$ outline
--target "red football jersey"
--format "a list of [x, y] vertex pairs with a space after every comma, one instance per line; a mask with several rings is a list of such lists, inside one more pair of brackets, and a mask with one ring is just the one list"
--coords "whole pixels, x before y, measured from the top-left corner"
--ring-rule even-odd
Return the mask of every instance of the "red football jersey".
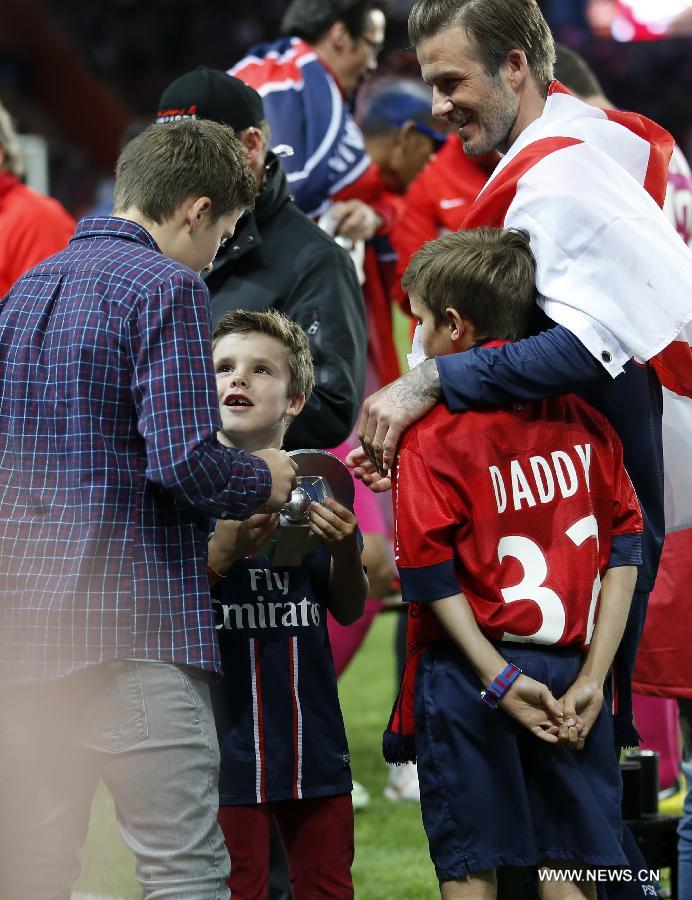
[[589, 645], [597, 614], [600, 580], [608, 565], [613, 535], [641, 535], [642, 519], [636, 495], [623, 464], [621, 442], [605, 417], [573, 395], [529, 403], [516, 409], [451, 413], [442, 404], [404, 434], [393, 477], [397, 561], [405, 601], [432, 601], [464, 591], [482, 631], [492, 640], [527, 641], [550, 645]]

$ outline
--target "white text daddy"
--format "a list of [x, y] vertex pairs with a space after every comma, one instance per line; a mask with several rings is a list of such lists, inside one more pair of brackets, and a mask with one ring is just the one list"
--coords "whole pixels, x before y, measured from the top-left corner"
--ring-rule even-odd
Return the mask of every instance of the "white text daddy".
[[512, 459], [507, 466], [490, 466], [488, 470], [494, 493], [498, 513], [502, 515], [509, 507], [517, 511], [521, 509], [549, 503], [558, 495], [565, 499], [575, 494], [582, 478], [588, 492], [589, 488], [589, 474], [591, 459], [591, 444], [576, 444], [569, 452], [565, 450], [556, 450], [544, 456], [534, 455], [525, 460]]

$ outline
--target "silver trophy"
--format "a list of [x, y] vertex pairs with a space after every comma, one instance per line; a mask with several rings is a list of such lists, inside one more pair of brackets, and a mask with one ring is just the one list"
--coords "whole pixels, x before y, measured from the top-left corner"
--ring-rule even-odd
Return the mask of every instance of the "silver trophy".
[[298, 566], [305, 555], [321, 546], [320, 538], [311, 531], [309, 517], [310, 504], [314, 501], [321, 503], [327, 498], [332, 498], [353, 511], [354, 489], [353, 479], [349, 470], [336, 456], [324, 450], [294, 450], [288, 454], [298, 467], [297, 484], [288, 501], [279, 512], [279, 524], [270, 541], [261, 552], [270, 562], [272, 566]]

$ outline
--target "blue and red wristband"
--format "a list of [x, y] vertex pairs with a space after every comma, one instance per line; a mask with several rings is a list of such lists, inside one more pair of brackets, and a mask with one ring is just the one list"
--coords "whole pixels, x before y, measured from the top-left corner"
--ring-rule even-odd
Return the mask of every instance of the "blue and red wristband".
[[481, 699], [490, 709], [495, 709], [516, 679], [522, 674], [522, 670], [510, 662], [498, 675], [489, 686], [487, 690], [481, 692]]

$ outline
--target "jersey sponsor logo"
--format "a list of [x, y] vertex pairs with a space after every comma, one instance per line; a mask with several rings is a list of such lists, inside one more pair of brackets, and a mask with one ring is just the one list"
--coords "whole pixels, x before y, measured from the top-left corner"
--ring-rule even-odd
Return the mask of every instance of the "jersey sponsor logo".
[[567, 450], [555, 450], [546, 456], [536, 455], [529, 457], [528, 461], [513, 459], [507, 464], [501, 466], [491, 465], [488, 469], [498, 513], [503, 514], [510, 506], [516, 511], [526, 508], [535, 507], [537, 503], [548, 504], [558, 496], [566, 498], [574, 495], [580, 486], [581, 476], [589, 492], [589, 473], [591, 458], [591, 444], [574, 444], [571, 455]]
[[270, 629], [285, 627], [316, 627], [320, 625], [321, 613], [320, 604], [305, 597], [299, 602], [279, 602], [265, 601], [264, 596], [258, 595], [253, 603], [226, 604], [214, 600], [216, 615], [216, 630]]
[[319, 603], [304, 596], [299, 602], [287, 600], [280, 602], [266, 599], [259, 591], [264, 590], [282, 595], [286, 597], [289, 591], [289, 573], [268, 568], [249, 569], [250, 589], [254, 595], [251, 602], [230, 603], [214, 600], [214, 605], [217, 630], [260, 630], [287, 627], [319, 627], [321, 619], [321, 609]]

